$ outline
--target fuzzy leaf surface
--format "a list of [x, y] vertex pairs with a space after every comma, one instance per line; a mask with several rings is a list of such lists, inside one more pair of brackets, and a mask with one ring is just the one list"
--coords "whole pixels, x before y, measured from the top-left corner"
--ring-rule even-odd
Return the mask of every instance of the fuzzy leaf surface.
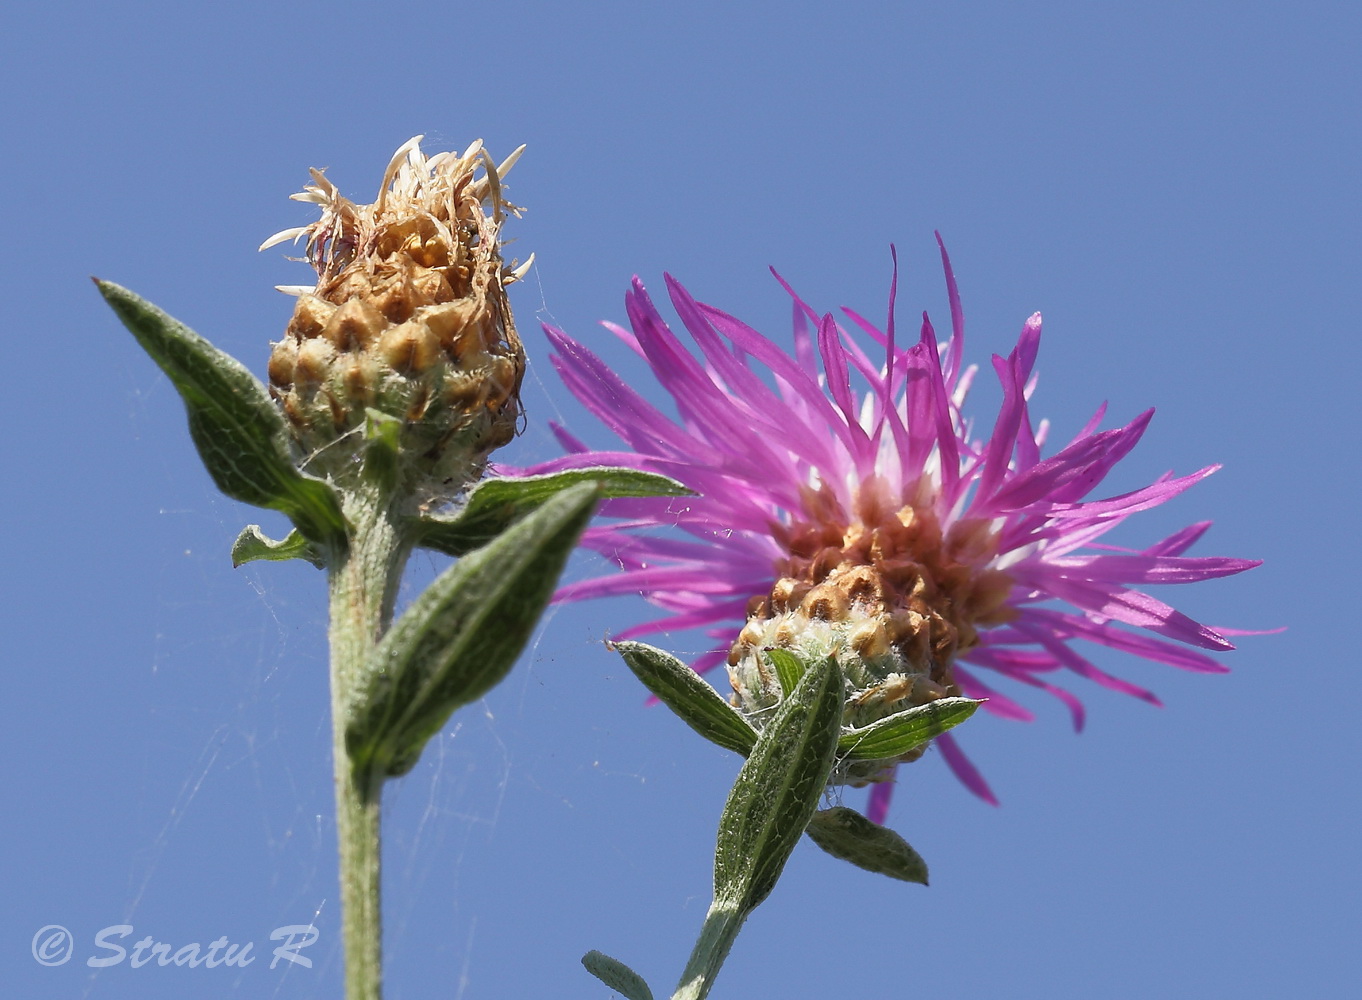
[[844, 700], [842, 672], [831, 657], [811, 662], [793, 692], [781, 702], [774, 716], [759, 735], [757, 743], [733, 786], [720, 820], [715, 860], [715, 903], [732, 903], [743, 915], [750, 912], [768, 896], [814, 813], [832, 769]]
[[441, 730], [454, 710], [483, 696], [508, 673], [528, 640], [569, 556], [600, 497], [593, 484], [582, 484], [560, 492], [492, 542], [457, 561], [411, 604], [380, 642], [356, 687], [357, 697], [349, 709], [346, 745], [355, 766], [379, 765], [391, 776], [403, 774], [414, 765], [429, 738]]
[[417, 544], [454, 556], [461, 556], [487, 543], [563, 490], [582, 484], [596, 484], [603, 499], [690, 495], [691, 491], [665, 476], [624, 468], [600, 468], [568, 471], [544, 476], [487, 479], [481, 482], [469, 493], [466, 503], [457, 513], [446, 517], [429, 515], [416, 519], [419, 532]]
[[581, 959], [583, 966], [593, 975], [611, 989], [630, 1000], [653, 1000], [653, 995], [645, 980], [625, 964], [597, 950], [591, 950]]
[[808, 835], [818, 846], [831, 855], [866, 870], [883, 874], [895, 879], [928, 885], [928, 866], [918, 853], [896, 832], [873, 822], [855, 810], [840, 806], [815, 812], [807, 828]]
[[715, 689], [687, 665], [667, 652], [639, 642], [625, 641], [610, 644], [649, 691], [672, 710], [678, 717], [701, 736], [720, 746], [746, 756], [750, 754], [757, 741], [757, 732]]
[[234, 569], [248, 562], [260, 560], [275, 561], [284, 561], [292, 559], [303, 559], [320, 568], [325, 565], [322, 557], [313, 544], [298, 531], [293, 529], [283, 540], [271, 539], [264, 535], [259, 525], [251, 524], [244, 528], [232, 546], [231, 555]]
[[346, 525], [337, 497], [329, 484], [303, 473], [294, 465], [285, 421], [263, 385], [239, 362], [178, 321], [130, 291], [110, 282], [96, 281], [99, 291], [140, 345], [171, 380], [186, 406], [191, 435], [205, 467], [220, 490], [233, 499], [286, 513], [305, 536], [317, 542], [344, 543]]
[[798, 656], [788, 650], [780, 649], [767, 649], [765, 654], [776, 670], [778, 680], [783, 694], [787, 695], [796, 687], [804, 669], [804, 663]]
[[892, 759], [910, 751], [952, 728], [970, 717], [982, 702], [966, 698], [950, 697], [936, 700], [881, 719], [865, 727], [845, 730], [839, 738], [839, 748], [846, 758], [861, 760]]

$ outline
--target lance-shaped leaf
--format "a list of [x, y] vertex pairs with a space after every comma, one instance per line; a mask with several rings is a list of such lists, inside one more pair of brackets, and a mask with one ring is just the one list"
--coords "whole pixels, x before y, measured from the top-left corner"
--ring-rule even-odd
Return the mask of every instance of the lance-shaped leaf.
[[881, 719], [865, 727], [845, 730], [839, 738], [839, 749], [846, 758], [861, 760], [893, 759], [911, 751], [969, 718], [982, 702], [966, 698], [951, 697], [936, 700]]
[[758, 739], [729, 796], [720, 821], [715, 860], [715, 906], [732, 905], [745, 915], [762, 902], [774, 887], [783, 867], [814, 813], [832, 768], [843, 707], [843, 679], [834, 658], [829, 657], [810, 663], [795, 690], [783, 700]]
[[255, 560], [282, 561], [293, 559], [303, 559], [320, 568], [325, 565], [322, 555], [312, 543], [297, 530], [291, 531], [283, 540], [273, 540], [264, 535], [258, 525], [252, 524], [244, 528], [232, 546], [231, 554], [234, 568]]
[[861, 868], [897, 879], [928, 885], [928, 873], [925, 861], [899, 834], [870, 820], [853, 809], [840, 806], [815, 812], [807, 828], [808, 836], [824, 851]]
[[581, 958], [583, 966], [593, 975], [606, 985], [629, 1000], [653, 1000], [653, 995], [645, 980], [626, 965], [597, 950], [592, 950]]
[[489, 542], [510, 526], [565, 489], [585, 483], [597, 484], [603, 499], [690, 495], [691, 491], [668, 477], [626, 468], [597, 468], [585, 470], [573, 470], [550, 475], [515, 478], [486, 479], [477, 485], [458, 512], [449, 516], [427, 515], [416, 519], [417, 544], [458, 557]]
[[767, 649], [764, 653], [775, 668], [780, 686], [783, 694], [788, 695], [796, 686], [803, 673], [805, 666], [801, 658], [788, 650], [780, 649]]
[[553, 591], [564, 564], [589, 519], [599, 495], [593, 485], [578, 485], [560, 493], [489, 544], [457, 561], [418, 597], [381, 640], [356, 687], [357, 695], [348, 709], [347, 748], [356, 767], [378, 766], [394, 777], [413, 767], [428, 739], [442, 728], [454, 709], [482, 697], [510, 671]]
[[205, 466], [218, 488], [232, 499], [283, 512], [291, 518], [303, 534], [314, 541], [344, 544], [345, 521], [334, 491], [323, 481], [303, 474], [293, 463], [285, 421], [265, 388], [243, 365], [156, 307], [115, 283], [96, 281], [102, 295], [149, 356], [171, 380], [186, 406], [191, 436]]
[[703, 737], [720, 746], [746, 756], [750, 754], [757, 741], [758, 734], [744, 718], [689, 666], [667, 652], [639, 642], [624, 641], [610, 644], [649, 691], [672, 710], [680, 719]]

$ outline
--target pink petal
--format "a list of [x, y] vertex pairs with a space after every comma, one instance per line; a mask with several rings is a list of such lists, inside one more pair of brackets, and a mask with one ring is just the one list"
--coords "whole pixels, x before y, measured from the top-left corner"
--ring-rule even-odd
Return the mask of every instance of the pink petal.
[[936, 738], [935, 742], [947, 764], [955, 775], [972, 793], [992, 805], [999, 806], [999, 801], [981, 774], [959, 747], [952, 734], [946, 733]]

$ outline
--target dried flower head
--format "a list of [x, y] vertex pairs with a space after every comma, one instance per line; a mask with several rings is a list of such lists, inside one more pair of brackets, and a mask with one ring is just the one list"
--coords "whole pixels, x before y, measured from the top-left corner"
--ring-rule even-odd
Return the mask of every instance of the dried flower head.
[[504, 290], [530, 266], [512, 270], [503, 265], [498, 234], [505, 215], [520, 210], [503, 199], [501, 181], [524, 147], [496, 166], [477, 141], [461, 155], [450, 152], [424, 156], [418, 135], [399, 148], [388, 166], [374, 204], [350, 202], [317, 168], [311, 171], [313, 183], [291, 198], [319, 205], [322, 216], [314, 223], [273, 235], [260, 249], [305, 238], [307, 258], [318, 274], [315, 287], [280, 287], [299, 296], [284, 338], [274, 346], [268, 369], [272, 390], [287, 416], [308, 470], [343, 482], [352, 471], [359, 450], [358, 433], [371, 409], [399, 420], [405, 492], [423, 502], [449, 495], [479, 476], [489, 452], [511, 440], [516, 430], [524, 356]]
[[[565, 431], [557, 433], [572, 455], [525, 471], [535, 473], [604, 464], [627, 465], [672, 476], [701, 495], [689, 500], [611, 500], [601, 510], [624, 521], [589, 529], [582, 542], [620, 565], [622, 572], [569, 585], [559, 600], [637, 593], [669, 611], [666, 617], [624, 630], [622, 639], [668, 630], [702, 628], [722, 644], [692, 664], [700, 672], [726, 662], [738, 705], [757, 726], [783, 695], [763, 651], [782, 647], [806, 657], [836, 655], [848, 680], [846, 724], [857, 725], [951, 694], [987, 699], [986, 711], [1028, 721], [1030, 710], [980, 680], [985, 670], [1061, 698], [1081, 728], [1084, 708], [1074, 695], [1046, 679], [1066, 671], [1157, 704], [1154, 694], [1104, 672], [1074, 648], [1079, 639], [1194, 671], [1222, 672], [1221, 664], [1194, 649], [1231, 650], [1226, 637], [1130, 585], [1202, 581], [1249, 569], [1253, 560], [1183, 557], [1209, 524], [1195, 524], [1142, 551], [1100, 545], [1097, 540], [1132, 514], [1166, 502], [1215, 470], [1213, 466], [1115, 497], [1085, 499], [1141, 437], [1153, 411], [1118, 429], [1097, 431], [1104, 408], [1063, 449], [1042, 458], [1047, 426], [1034, 427], [1028, 408], [1041, 329], [1039, 313], [1028, 319], [1010, 356], [992, 358], [1004, 395], [990, 437], [975, 439], [962, 409], [975, 371], [963, 364], [964, 322], [953, 273], [942, 246], [953, 333], [942, 345], [924, 313], [920, 336], [906, 349], [896, 342], [891, 285], [888, 325], [882, 330], [848, 309], [849, 324], [883, 352], [878, 364], [831, 314], [820, 317], [794, 293], [794, 356], [727, 313], [698, 302], [668, 276], [670, 299], [704, 359], [700, 361], [673, 335], [637, 278], [625, 302], [632, 329], [606, 326], [645, 360], [676, 406], [677, 420], [661, 412], [585, 347], [550, 327], [556, 368], [577, 398], [634, 450], [594, 453]], [[992, 802], [990, 789], [948, 733], [935, 743], [966, 786]], [[890, 778], [893, 769], [883, 762], [842, 774], [851, 783]], [[882, 818], [888, 786], [872, 795], [871, 817]]]

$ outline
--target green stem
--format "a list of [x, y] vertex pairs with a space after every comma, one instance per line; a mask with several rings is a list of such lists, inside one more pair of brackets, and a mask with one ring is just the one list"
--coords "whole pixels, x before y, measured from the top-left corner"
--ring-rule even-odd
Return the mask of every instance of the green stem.
[[347, 1000], [381, 1000], [380, 808], [384, 773], [351, 767], [345, 738], [355, 686], [373, 649], [391, 623], [396, 592], [410, 546], [398, 530], [398, 522], [389, 507], [387, 491], [375, 482], [370, 490], [358, 489], [347, 498], [345, 513], [352, 527], [348, 551], [334, 554], [330, 567], [331, 699], [344, 958]]
[[709, 908], [700, 935], [671, 1000], [703, 1000], [707, 995], [747, 916], [735, 903], [716, 899]]

